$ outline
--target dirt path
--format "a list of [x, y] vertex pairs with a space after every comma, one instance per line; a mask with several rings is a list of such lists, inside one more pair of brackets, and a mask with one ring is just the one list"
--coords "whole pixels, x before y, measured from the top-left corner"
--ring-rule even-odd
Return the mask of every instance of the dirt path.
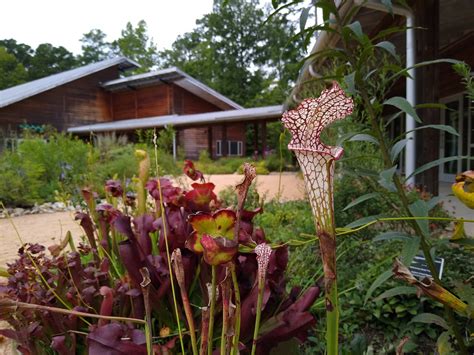
[[[83, 233], [81, 229], [75, 221], [73, 213], [69, 212], [56, 212], [58, 213], [30, 215], [15, 217], [10, 220], [6, 219], [0, 219], [0, 266], [4, 266], [7, 262], [12, 260], [16, 257], [18, 249], [22, 244], [12, 224], [14, 224], [21, 238], [25, 242], [34, 242], [42, 244], [46, 246], [59, 242], [65, 235], [67, 231], [71, 231], [74, 238], [78, 240]], [[294, 174], [288, 174], [286, 173], [281, 175], [281, 201], [300, 199], [304, 197], [304, 190], [303, 181]], [[257, 189], [260, 195], [265, 197], [266, 200], [274, 198], [278, 195], [279, 177], [279, 173], [257, 177]], [[234, 186], [242, 180], [242, 175], [214, 175], [212, 176], [206, 176], [206, 180], [213, 182], [216, 186], [215, 192], [219, 192], [228, 186]]]

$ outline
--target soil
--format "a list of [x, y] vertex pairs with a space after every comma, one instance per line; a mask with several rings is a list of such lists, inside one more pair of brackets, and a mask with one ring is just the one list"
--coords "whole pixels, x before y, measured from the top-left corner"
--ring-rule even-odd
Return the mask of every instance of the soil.
[[[16, 256], [19, 248], [23, 242], [38, 243], [48, 246], [52, 244], [57, 244], [65, 235], [67, 231], [70, 231], [75, 239], [79, 240], [83, 233], [80, 227], [74, 219], [74, 212], [57, 212], [55, 213], [50, 213], [20, 216], [9, 219], [0, 219], [0, 267], [4, 267], [6, 263], [13, 260]], [[304, 185], [303, 180], [294, 173], [285, 173], [281, 175], [281, 190], [279, 194], [279, 186], [280, 174], [261, 175], [257, 177], [257, 190], [262, 197], [267, 201], [271, 199], [276, 198], [280, 195], [279, 201], [295, 200], [304, 198]], [[206, 176], [206, 180], [212, 182], [216, 185], [215, 192], [217, 193], [227, 187], [236, 185], [243, 179], [242, 175], [233, 174], [235, 175], [218, 175]], [[179, 179], [180, 183], [184, 179]]]

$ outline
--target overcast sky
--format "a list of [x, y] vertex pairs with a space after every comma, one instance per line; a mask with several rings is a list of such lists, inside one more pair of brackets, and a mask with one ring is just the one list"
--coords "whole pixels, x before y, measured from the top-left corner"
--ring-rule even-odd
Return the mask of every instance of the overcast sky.
[[81, 53], [81, 44], [79, 40], [84, 33], [96, 28], [100, 29], [107, 34], [107, 41], [116, 40], [129, 20], [134, 26], [142, 19], [146, 21], [149, 35], [153, 38], [159, 49], [169, 48], [178, 35], [191, 31], [195, 26], [195, 21], [212, 10], [213, 0], [56, 0], [3, 0], [1, 5], [0, 22], [0, 39], [7, 39], [11, 38], [35, 48], [42, 43], [50, 43], [55, 46], [63, 46], [70, 51], [76, 54]]

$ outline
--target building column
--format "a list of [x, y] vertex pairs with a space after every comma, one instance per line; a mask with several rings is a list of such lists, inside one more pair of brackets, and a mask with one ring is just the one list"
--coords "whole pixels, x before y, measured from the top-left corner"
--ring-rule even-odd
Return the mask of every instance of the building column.
[[224, 123], [222, 126], [222, 147], [221, 145], [222, 156], [224, 157], [228, 156], [228, 150], [227, 131], [227, 125]]
[[213, 133], [212, 126], [209, 126], [208, 129], [208, 150], [209, 156], [212, 160], [214, 155], [213, 152]]
[[262, 150], [261, 154], [263, 159], [265, 159], [266, 152], [267, 146], [267, 132], [266, 121], [263, 121], [261, 124], [262, 127], [261, 132], [262, 140], [261, 138], [262, 144]]
[[[415, 17], [415, 26], [426, 29], [416, 31], [416, 43], [418, 43], [416, 57], [418, 62], [429, 60], [438, 58], [439, 36], [439, 0], [417, 0], [414, 5]], [[419, 103], [435, 103], [439, 102], [439, 65], [435, 64], [421, 67], [417, 69], [417, 98]], [[440, 136], [440, 131], [432, 129], [425, 129], [417, 132], [417, 144], [416, 148], [417, 154], [417, 160], [416, 164], [418, 167], [429, 162], [439, 158]], [[439, 167], [434, 167], [416, 176], [416, 182], [432, 194], [437, 196], [439, 189]], [[425, 125], [432, 124], [440, 124], [441, 113], [439, 109], [429, 108], [417, 110], [420, 117]]]
[[252, 156], [255, 156], [255, 159], [258, 155], [259, 149], [258, 140], [259, 130], [258, 126], [259, 126], [257, 122], [254, 122], [254, 150]]

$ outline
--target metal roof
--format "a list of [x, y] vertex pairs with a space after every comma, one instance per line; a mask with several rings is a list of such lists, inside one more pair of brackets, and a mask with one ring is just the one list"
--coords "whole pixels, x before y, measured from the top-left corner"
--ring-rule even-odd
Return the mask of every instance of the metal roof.
[[103, 70], [113, 66], [119, 66], [119, 69], [124, 70], [141, 66], [139, 64], [125, 57], [116, 57], [87, 65], [52, 75], [19, 85], [6, 89], [0, 91], [0, 108], [4, 107], [23, 100], [43, 92], [57, 87], [89, 75]]
[[174, 67], [169, 68], [117, 79], [103, 83], [102, 87], [110, 91], [114, 91], [133, 88], [137, 88], [158, 83], [168, 83], [172, 82], [176, 85], [215, 105], [220, 108], [225, 110], [234, 109], [242, 109], [243, 107], [194, 78], [190, 76], [178, 68]]
[[68, 132], [77, 134], [95, 132], [105, 132], [144, 129], [158, 127], [163, 127], [169, 125], [176, 127], [187, 127], [209, 124], [214, 124], [230, 122], [237, 122], [258, 120], [278, 118], [283, 114], [283, 105], [281, 105], [263, 107], [222, 111], [197, 114], [179, 115], [170, 115], [136, 119], [130, 119], [111, 122], [87, 125], [69, 128]]

